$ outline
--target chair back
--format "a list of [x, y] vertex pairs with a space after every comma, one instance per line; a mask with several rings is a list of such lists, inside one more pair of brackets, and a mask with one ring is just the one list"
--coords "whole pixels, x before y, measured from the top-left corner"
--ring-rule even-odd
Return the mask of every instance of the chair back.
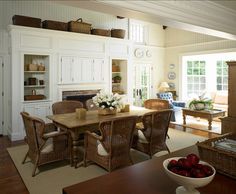
[[162, 93], [157, 93], [157, 97], [161, 99], [168, 100], [170, 102], [174, 101], [173, 100], [173, 94], [170, 92], [166, 92]]
[[144, 128], [147, 129], [143, 132], [146, 138], [150, 143], [151, 145], [156, 147], [160, 146], [160, 147], [165, 144], [167, 134], [169, 126], [172, 110], [162, 110], [154, 113], [148, 113], [143, 116], [143, 120]]
[[94, 103], [92, 99], [88, 99], [86, 102], [86, 109], [89, 110], [98, 110], [98, 108]]
[[76, 108], [83, 108], [83, 103], [82, 103], [79, 101], [61, 101], [54, 103], [52, 106], [53, 115], [54, 114], [59, 114], [72, 113], [76, 111]]
[[[104, 147], [107, 151], [111, 153], [111, 157], [120, 156], [124, 156], [125, 154], [129, 154], [132, 142], [133, 134], [135, 127], [137, 117], [135, 116], [129, 116], [125, 117], [117, 118], [109, 121], [105, 121], [100, 124], [100, 129], [103, 138], [102, 143]], [[123, 157], [125, 161], [127, 158]]]
[[145, 101], [144, 102], [144, 106], [145, 108], [158, 110], [169, 109], [170, 107], [169, 101], [168, 100], [158, 99], [149, 99]]
[[44, 132], [45, 126], [45, 122], [42, 120], [38, 118], [30, 116], [27, 112], [22, 112], [19, 114], [21, 114], [23, 121], [25, 129], [26, 135], [27, 143], [29, 147], [29, 151], [32, 153], [34, 153], [38, 152], [43, 141], [42, 138], [42, 136]]

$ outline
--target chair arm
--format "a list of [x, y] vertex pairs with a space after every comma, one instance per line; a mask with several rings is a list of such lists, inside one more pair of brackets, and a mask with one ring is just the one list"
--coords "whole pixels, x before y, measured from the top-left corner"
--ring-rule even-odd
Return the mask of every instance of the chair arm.
[[85, 133], [85, 137], [87, 134], [88, 138], [92, 138], [100, 141], [103, 140], [101, 139], [103, 138], [95, 133], [91, 133], [90, 131], [86, 131]]
[[52, 131], [54, 132], [44, 133], [42, 137], [42, 138], [46, 140], [49, 138], [52, 138], [57, 137], [63, 135], [68, 135], [68, 133], [64, 131]]
[[45, 132], [47, 133], [57, 131], [57, 127], [52, 123], [46, 123], [45, 126]]
[[178, 101], [174, 101], [171, 103], [175, 106], [179, 107], [183, 107], [184, 108], [186, 104], [185, 102]]

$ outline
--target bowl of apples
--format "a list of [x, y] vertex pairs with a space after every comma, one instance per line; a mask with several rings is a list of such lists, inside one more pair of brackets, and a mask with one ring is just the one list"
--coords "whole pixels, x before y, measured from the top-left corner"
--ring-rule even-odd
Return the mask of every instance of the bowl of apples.
[[212, 166], [206, 162], [202, 161], [200, 161], [198, 156], [194, 154], [189, 154], [185, 157], [175, 157], [167, 159], [163, 162], [163, 166], [165, 170], [165, 171], [169, 177], [181, 186], [177, 187], [176, 192], [176, 194], [200, 194], [200, 192], [194, 188], [202, 187], [206, 185], [212, 181], [215, 175], [216, 171], [213, 166]]

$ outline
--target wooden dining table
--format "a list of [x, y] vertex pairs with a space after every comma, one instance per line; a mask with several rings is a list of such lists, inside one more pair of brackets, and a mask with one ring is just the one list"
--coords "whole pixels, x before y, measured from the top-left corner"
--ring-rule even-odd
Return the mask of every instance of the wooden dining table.
[[138, 116], [139, 119], [137, 121], [145, 114], [151, 112], [155, 112], [155, 110], [148, 109], [140, 107], [137, 107], [131, 106], [129, 112], [119, 112], [114, 115], [100, 115], [99, 116], [98, 111], [87, 111], [86, 113], [86, 117], [83, 119], [78, 119], [75, 113], [60, 114], [52, 115], [47, 116], [48, 119], [52, 120], [54, 124], [58, 127], [62, 129], [68, 130], [72, 139], [72, 153], [73, 151], [72, 158], [73, 156], [72, 162], [74, 167], [77, 168], [79, 160], [78, 156], [79, 144], [79, 138], [80, 134], [82, 134], [86, 131], [94, 131], [98, 129], [99, 125], [100, 122], [116, 118], [128, 116]]
[[[114, 171], [108, 174], [104, 175], [76, 184], [63, 188], [63, 194], [145, 194], [175, 194], [175, 190], [179, 185], [170, 178], [165, 172], [163, 165], [163, 161], [168, 158], [173, 157], [183, 157], [190, 153], [198, 154], [198, 150], [196, 145], [195, 145], [158, 157], [153, 157], [153, 159], [142, 162], [131, 166]], [[217, 173], [216, 174], [212, 182], [205, 186], [197, 189], [201, 194], [235, 194], [236, 190], [236, 180], [221, 174]]]

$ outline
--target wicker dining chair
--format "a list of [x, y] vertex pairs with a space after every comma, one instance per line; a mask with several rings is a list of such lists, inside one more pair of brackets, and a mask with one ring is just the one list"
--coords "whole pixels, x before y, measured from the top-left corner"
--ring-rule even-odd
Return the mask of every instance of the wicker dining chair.
[[52, 106], [53, 115], [54, 114], [60, 114], [71, 113], [75, 112], [76, 108], [83, 108], [83, 103], [79, 101], [74, 101], [70, 100], [66, 101], [67, 100], [63, 101], [55, 102]]
[[166, 138], [170, 121], [170, 119], [172, 111], [170, 110], [162, 110], [152, 113], [146, 113], [142, 118], [142, 123], [143, 121], [144, 128], [140, 129], [136, 129], [134, 134], [132, 148], [138, 150], [147, 154], [152, 158], [152, 156], [156, 153], [160, 151], [167, 150], [169, 153], [170, 151], [166, 144]]
[[[52, 106], [52, 110], [53, 114], [63, 114], [76, 112], [76, 109], [79, 108], [83, 108], [83, 103], [79, 101], [68, 100], [67, 102], [66, 100], [64, 101], [55, 102]], [[68, 132], [68, 138], [71, 160], [71, 165], [73, 164], [72, 159], [73, 155], [72, 146], [72, 140], [70, 135]], [[79, 138], [79, 144], [82, 145], [84, 144], [84, 136], [82, 133]], [[65, 131], [68, 129], [64, 129], [60, 128], [60, 130]]]
[[[39, 118], [31, 116], [26, 112], [22, 112], [19, 114], [21, 114], [23, 121], [26, 133], [26, 139], [25, 137], [26, 142], [28, 145], [28, 150], [22, 162], [24, 164], [27, 158], [28, 157], [29, 157], [34, 165], [33, 171], [32, 172], [32, 176], [35, 176], [36, 171], [37, 167], [38, 167], [44, 164], [52, 162], [61, 160], [68, 159], [68, 150], [67, 133], [53, 130], [55, 131], [51, 130], [56, 128], [55, 127], [52, 123], [47, 124], [46, 125], [44, 121]], [[51, 131], [52, 132], [48, 132], [46, 131]]]
[[[172, 109], [169, 107], [171, 107], [169, 102], [168, 100], [160, 99], [149, 99], [145, 101], [144, 102], [144, 107], [150, 109], [159, 110], [163, 110], [170, 109], [172, 110], [171, 117], [172, 118], [174, 113]], [[139, 127], [140, 125], [142, 129], [142, 124], [138, 124]], [[169, 138], [169, 136], [167, 133], [167, 137]]]
[[92, 99], [88, 99], [86, 102], [86, 109], [89, 110], [98, 110], [98, 108], [94, 103]]
[[87, 160], [92, 161], [103, 167], [110, 172], [115, 169], [119, 168], [133, 164], [130, 154], [130, 150], [132, 142], [133, 134], [137, 117], [135, 116], [126, 116], [128, 117], [117, 118], [110, 120], [101, 122], [99, 125], [100, 133], [101, 131], [101, 136], [97, 135], [97, 134], [86, 131], [85, 136], [85, 143], [84, 162], [84, 166], [87, 166]]

